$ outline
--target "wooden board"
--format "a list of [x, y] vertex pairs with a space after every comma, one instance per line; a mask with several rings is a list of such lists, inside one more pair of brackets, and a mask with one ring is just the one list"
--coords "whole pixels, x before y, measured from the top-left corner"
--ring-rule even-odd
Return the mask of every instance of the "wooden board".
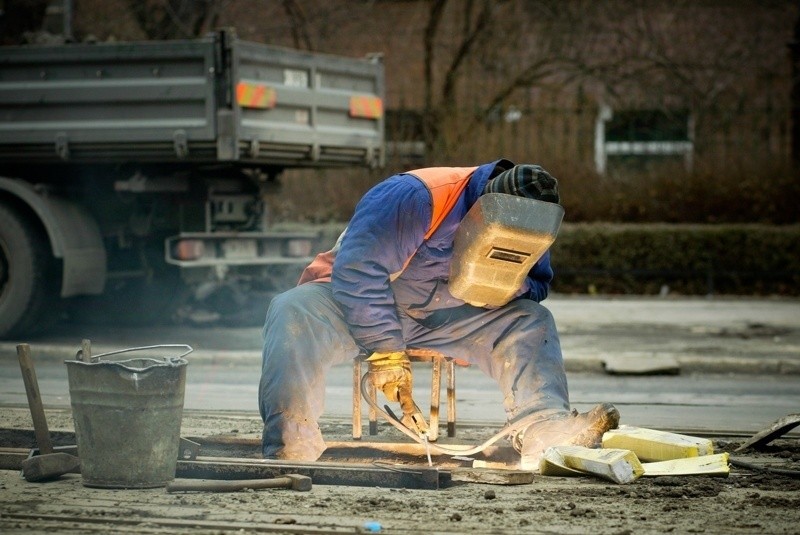
[[534, 477], [533, 472], [524, 470], [512, 470], [481, 468], [454, 468], [450, 470], [452, 481], [501, 485], [512, 485], [529, 484], [533, 482]]

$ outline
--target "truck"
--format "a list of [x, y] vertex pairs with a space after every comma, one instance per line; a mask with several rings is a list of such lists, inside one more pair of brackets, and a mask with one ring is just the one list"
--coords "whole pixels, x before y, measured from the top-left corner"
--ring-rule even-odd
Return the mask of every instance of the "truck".
[[267, 209], [285, 170], [344, 167], [378, 168], [384, 165], [384, 72], [381, 55], [354, 58], [301, 51], [241, 40], [231, 28], [188, 40], [5, 46], [0, 49], [0, 339], [26, 336], [73, 312], [112, 317], [116, 311], [132, 320], [179, 315], [190, 309], [183, 317], [237, 320], [257, 314], [275, 293], [290, 287], [321, 245], [315, 230], [277, 230]]

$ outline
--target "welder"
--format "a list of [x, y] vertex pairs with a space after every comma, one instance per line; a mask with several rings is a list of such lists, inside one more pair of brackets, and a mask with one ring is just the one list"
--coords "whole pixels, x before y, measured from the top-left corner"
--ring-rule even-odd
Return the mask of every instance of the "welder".
[[476, 367], [495, 380], [503, 396], [508, 425], [521, 421], [526, 424], [512, 433], [512, 443], [528, 466], [535, 466], [548, 446], [573, 444], [597, 447], [605, 431], [618, 425], [619, 414], [612, 404], [602, 403], [584, 414], [570, 409], [567, 380], [554, 316], [540, 303], [547, 297], [553, 275], [549, 250], [543, 252], [508, 301], [501, 305], [469, 302], [450, 291], [452, 264], [457, 256], [454, 243], [461, 222], [484, 194], [510, 195], [559, 205], [558, 181], [539, 165], [518, 165], [504, 159], [472, 167], [432, 167], [396, 174], [375, 185], [360, 200], [348, 225], [331, 250], [321, 254], [305, 269], [297, 286], [273, 298], [265, 320], [262, 371], [259, 389], [259, 408], [264, 423], [262, 449], [264, 458], [311, 461], [318, 459], [326, 447], [317, 421], [323, 413], [326, 375], [331, 367], [367, 355], [369, 381], [391, 401], [400, 403], [403, 424], [423, 436], [428, 427], [412, 397], [413, 380], [407, 350], [414, 348], [428, 349]]

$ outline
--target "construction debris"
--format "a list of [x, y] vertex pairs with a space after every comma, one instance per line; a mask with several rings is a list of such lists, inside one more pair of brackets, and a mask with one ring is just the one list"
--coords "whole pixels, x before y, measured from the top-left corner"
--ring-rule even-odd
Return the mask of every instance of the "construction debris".
[[580, 446], [556, 446], [547, 449], [540, 464], [540, 472], [545, 475], [552, 472], [548, 464], [555, 465], [556, 470], [561, 471], [564, 467], [590, 474], [621, 484], [631, 483], [644, 473], [641, 463], [634, 453], [630, 450], [606, 448], [602, 449], [593, 449]]
[[522, 470], [494, 469], [476, 468], [454, 468], [450, 470], [452, 481], [490, 484], [501, 485], [512, 485], [529, 484], [533, 482], [534, 476], [532, 471]]
[[[727, 477], [730, 472], [729, 453], [713, 454], [713, 445], [710, 440], [686, 435], [630, 426], [620, 426], [620, 428], [606, 432], [602, 442], [603, 448], [598, 450], [569, 446], [548, 448], [540, 464], [540, 471], [543, 475], [560, 476], [594, 475], [620, 483], [628, 483], [641, 476], [717, 475]], [[656, 461], [642, 463], [641, 460]]]
[[796, 479], [800, 479], [800, 470], [796, 470], [776, 468], [768, 466], [762, 466], [736, 459], [731, 459], [730, 464], [739, 468], [743, 468], [758, 473], [766, 473], [784, 476]]
[[794, 413], [781, 418], [776, 421], [768, 427], [754, 435], [735, 450], [737, 452], [744, 451], [749, 448], [758, 448], [766, 445], [773, 440], [787, 433], [800, 424], [800, 413]]
[[662, 461], [658, 462], [642, 463], [644, 471], [643, 476], [676, 476], [699, 475], [708, 475], [726, 477], [730, 474], [729, 454], [727, 452], [717, 454]]
[[606, 432], [603, 437], [602, 444], [603, 448], [616, 448], [630, 450], [634, 452], [640, 461], [651, 462], [702, 456], [713, 454], [713, 444], [711, 440], [663, 431], [623, 425], [616, 429]]
[[566, 465], [563, 456], [556, 451], [547, 450], [540, 461], [539, 470], [541, 475], [557, 477], [576, 477], [590, 475], [585, 472], [570, 467]]

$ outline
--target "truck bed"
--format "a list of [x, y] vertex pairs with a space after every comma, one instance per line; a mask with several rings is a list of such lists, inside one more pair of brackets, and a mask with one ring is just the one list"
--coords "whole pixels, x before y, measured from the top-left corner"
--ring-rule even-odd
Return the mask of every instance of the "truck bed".
[[239, 40], [230, 32], [218, 32], [196, 40], [44, 46], [31, 45], [0, 48], [0, 165], [30, 162], [107, 163], [112, 162], [195, 163], [233, 162], [245, 166], [305, 167], [339, 165], [380, 165], [383, 157], [383, 65], [378, 59], [356, 59], [300, 51]]

